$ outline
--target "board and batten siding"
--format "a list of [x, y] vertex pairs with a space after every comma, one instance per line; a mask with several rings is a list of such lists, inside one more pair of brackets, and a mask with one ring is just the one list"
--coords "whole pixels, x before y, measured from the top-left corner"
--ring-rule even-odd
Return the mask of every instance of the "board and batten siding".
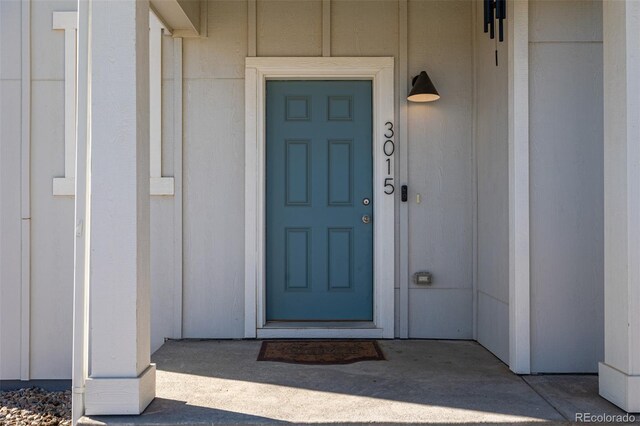
[[[408, 113], [409, 160], [408, 167], [410, 188], [409, 221], [409, 272], [427, 270], [433, 272], [434, 284], [427, 287], [410, 283], [409, 298], [409, 336], [419, 338], [473, 339], [473, 191], [473, 88], [472, 1], [409, 1], [408, 42], [409, 74], [416, 75], [423, 69], [427, 70], [442, 97], [434, 103], [420, 104], [409, 104]], [[416, 203], [417, 193], [421, 195], [421, 204]]]
[[[530, 191], [530, 240], [531, 372], [540, 373], [568, 372], [595, 372], [603, 354], [603, 204], [602, 4], [596, 0], [573, 0], [556, 2], [529, 1]], [[509, 265], [508, 192], [508, 158], [507, 87], [501, 83], [507, 79], [506, 44], [498, 44], [500, 65], [496, 68], [493, 54], [496, 44], [479, 30], [476, 40], [476, 135], [478, 210], [477, 309], [477, 340], [504, 361], [508, 362]], [[478, 2], [476, 29], [481, 27], [482, 5]]]
[[557, 2], [539, 1], [530, 2], [530, 86], [531, 306], [531, 372], [598, 372], [597, 363], [604, 358], [604, 245], [603, 108], [602, 2], [590, 0]]
[[[257, 0], [254, 27], [250, 28], [252, 8], [247, 0], [211, 1], [208, 6], [208, 38], [183, 39], [182, 301], [176, 300], [175, 228], [175, 196], [151, 197], [152, 351], [158, 348], [166, 337], [241, 338], [244, 332], [244, 62], [255, 47], [257, 56], [320, 56], [329, 49], [333, 56], [393, 56], [396, 61], [396, 74], [405, 69], [408, 75], [398, 77], [396, 127], [407, 141], [409, 204], [397, 204], [396, 229], [400, 230], [400, 210], [408, 216], [408, 280], [396, 279], [396, 326], [405, 317], [408, 338], [474, 338], [474, 302], [477, 298], [477, 340], [503, 360], [508, 361], [509, 281], [507, 97], [506, 46], [499, 44], [501, 67], [493, 65], [493, 41], [480, 31], [481, 3], [468, 0], [381, 0], [377, 1], [331, 0], [329, 26], [322, 18], [327, 6], [320, 0], [301, 1]], [[532, 0], [530, 4], [531, 210], [531, 337], [532, 371], [593, 371], [602, 353], [602, 116], [601, 5], [596, 1], [551, 2]], [[70, 0], [31, 1], [31, 71], [30, 183], [30, 236], [25, 241], [21, 205], [22, 118], [21, 49], [22, 2], [0, 1], [0, 234], [0, 378], [18, 380], [25, 371], [31, 379], [70, 378], [73, 283], [73, 197], [52, 195], [52, 178], [64, 176], [64, 32], [51, 29], [52, 12], [76, 10], [77, 2]], [[162, 176], [174, 176], [174, 122], [173, 39], [163, 36]], [[409, 77], [427, 69], [442, 97], [437, 103], [402, 105]], [[29, 242], [30, 297], [24, 302], [23, 241]], [[432, 271], [434, 284], [426, 288], [408, 282], [415, 271]], [[182, 310], [182, 330], [176, 330], [176, 303]], [[24, 307], [32, 310], [25, 323]], [[400, 289], [408, 289], [405, 302]]]
[[[29, 257], [30, 267], [29, 297], [26, 304], [31, 310], [28, 327], [22, 330], [21, 310], [25, 303], [21, 293], [20, 142], [21, 28], [20, 1], [0, 1], [0, 44], [2, 90], [0, 115], [2, 119], [0, 167], [0, 245], [0, 378], [6, 380], [21, 379], [69, 379], [71, 375], [73, 292], [74, 196], [53, 195], [52, 178], [65, 176], [65, 36], [64, 31], [51, 28], [53, 12], [76, 11], [78, 2], [71, 0], [31, 1], [29, 18], [31, 42], [30, 171], [31, 228]], [[173, 197], [152, 196], [151, 208], [152, 350], [159, 348], [167, 337], [173, 337], [173, 287], [174, 283], [173, 240]], [[163, 56], [162, 85], [163, 89], [162, 170], [165, 175], [173, 176], [173, 113], [172, 38], [163, 36]], [[21, 354], [21, 339], [29, 341], [29, 354]], [[21, 374], [26, 369], [27, 375]]]
[[208, 37], [204, 39], [185, 39], [183, 52], [184, 124], [183, 166], [184, 170], [184, 241], [183, 332], [185, 337], [242, 338], [244, 328], [244, 60], [247, 54], [247, 1], [215, 1], [208, 5]]
[[[331, 54], [335, 56], [394, 56], [398, 70], [400, 31], [408, 31], [408, 73], [414, 75], [426, 68], [444, 97], [434, 105], [411, 104], [408, 109], [409, 169], [409, 272], [431, 270], [436, 278], [429, 289], [409, 284], [409, 337], [472, 338], [473, 199], [472, 114], [472, 60], [471, 1], [408, 1], [408, 28], [399, 28], [399, 1], [358, 1], [332, 0], [330, 12], [330, 32]], [[244, 168], [244, 59], [248, 52], [248, 7], [246, 2], [216, 1], [209, 4], [208, 38], [184, 40], [185, 133], [184, 142], [184, 337], [239, 337], [243, 336]], [[256, 7], [256, 56], [320, 56], [323, 51], [322, 0], [300, 2], [259, 0]], [[415, 202], [418, 192], [422, 197], [421, 205]], [[403, 89], [396, 96], [407, 96]]]

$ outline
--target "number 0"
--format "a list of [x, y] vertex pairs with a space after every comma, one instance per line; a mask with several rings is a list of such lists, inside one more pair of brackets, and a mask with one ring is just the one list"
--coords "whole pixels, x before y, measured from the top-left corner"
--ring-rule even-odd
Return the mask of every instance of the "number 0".
[[385, 155], [389, 157], [394, 154], [395, 150], [395, 144], [390, 140], [386, 140], [383, 146], [383, 151]]

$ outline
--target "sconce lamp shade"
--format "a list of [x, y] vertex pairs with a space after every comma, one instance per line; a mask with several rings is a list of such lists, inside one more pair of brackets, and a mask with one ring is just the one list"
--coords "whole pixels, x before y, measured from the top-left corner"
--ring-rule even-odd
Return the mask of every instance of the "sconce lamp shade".
[[441, 97], [440, 96], [434, 85], [426, 72], [427, 71], [421, 71], [419, 75], [413, 78], [412, 84], [413, 86], [407, 98], [410, 102], [429, 102], [437, 100]]

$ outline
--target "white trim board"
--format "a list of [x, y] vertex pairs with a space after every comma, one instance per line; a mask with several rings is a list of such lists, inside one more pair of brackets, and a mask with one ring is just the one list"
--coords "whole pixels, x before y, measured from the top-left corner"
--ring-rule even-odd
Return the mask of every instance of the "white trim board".
[[151, 10], [149, 16], [150, 33], [149, 36], [149, 67], [150, 97], [150, 195], [174, 195], [174, 177], [162, 177], [162, 40], [165, 28], [164, 24], [160, 20]]
[[529, 374], [531, 365], [530, 342], [530, 222], [529, 206], [530, 202], [529, 177], [529, 63], [528, 0], [518, 1], [513, 0], [508, 7], [508, 26], [507, 33], [509, 74], [508, 81], [509, 89], [508, 93], [509, 111], [508, 128], [509, 162], [509, 329], [509, 365], [512, 371], [518, 374]]
[[[54, 196], [75, 196], [76, 112], [76, 99], [77, 17], [77, 11], [66, 11], [62, 12], [54, 11], [52, 17], [52, 30], [64, 30], [65, 40], [64, 62], [65, 68], [65, 140], [64, 177], [53, 177], [52, 192]], [[162, 76], [161, 72], [162, 46], [162, 36], [170, 33], [162, 22], [151, 9], [149, 15], [150, 34], [149, 39], [149, 47], [150, 57], [149, 62], [150, 98], [150, 195], [174, 195], [174, 177], [163, 177], [161, 172], [162, 158]]]
[[52, 29], [57, 30], [64, 30], [65, 43], [64, 58], [64, 66], [65, 70], [64, 87], [65, 111], [64, 126], [65, 138], [64, 177], [53, 177], [53, 195], [74, 195], [75, 187], [75, 158], [76, 136], [76, 78], [77, 66], [76, 62], [77, 52], [77, 12], [73, 11], [71, 12], [53, 12], [52, 25]]
[[[245, 65], [245, 281], [245, 338], [268, 337], [337, 337], [335, 329], [330, 328], [296, 329], [265, 329], [266, 320], [265, 231], [265, 140], [265, 82], [270, 79], [286, 79], [371, 80], [373, 85], [373, 154], [374, 176], [373, 184], [374, 212], [374, 319], [375, 331], [370, 337], [394, 338], [395, 219], [394, 203], [395, 195], [384, 195], [384, 184], [386, 165], [383, 149], [386, 122], [394, 122], [394, 57], [333, 58], [329, 57], [269, 58], [247, 57]], [[339, 337], [362, 337], [363, 329], [342, 330]], [[394, 185], [398, 187], [397, 177], [393, 171]]]

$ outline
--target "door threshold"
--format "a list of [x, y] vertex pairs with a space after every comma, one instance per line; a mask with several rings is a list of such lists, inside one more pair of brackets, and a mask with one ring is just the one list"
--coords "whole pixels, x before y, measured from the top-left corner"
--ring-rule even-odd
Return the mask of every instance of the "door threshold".
[[318, 339], [379, 339], [383, 338], [383, 328], [377, 328], [373, 322], [291, 322], [287, 321], [283, 322], [276, 321], [268, 322], [264, 327], [256, 329], [256, 337], [259, 339], [273, 339], [277, 338], [286, 339], [305, 339], [309, 338]]
[[372, 321], [268, 321], [263, 327], [263, 329], [274, 329], [291, 328], [295, 329], [306, 328], [335, 329], [375, 329], [376, 327]]

